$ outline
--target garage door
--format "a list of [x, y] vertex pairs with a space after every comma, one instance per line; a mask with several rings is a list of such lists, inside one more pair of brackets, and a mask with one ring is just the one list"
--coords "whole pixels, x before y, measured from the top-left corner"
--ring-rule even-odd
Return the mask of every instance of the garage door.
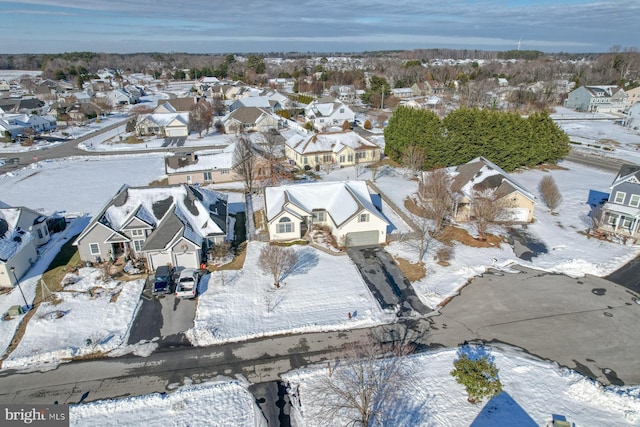
[[193, 268], [199, 268], [199, 263], [198, 265], [196, 254], [192, 252], [187, 252], [181, 253], [176, 254], [176, 267]]
[[506, 208], [505, 211], [506, 221], [523, 222], [528, 222], [529, 216], [529, 210], [525, 208]]
[[169, 137], [179, 137], [188, 136], [188, 131], [186, 127], [172, 128], [171, 129], [170, 127], [165, 129], [166, 136]]
[[151, 270], [155, 270], [158, 266], [172, 264], [171, 258], [169, 254], [165, 253], [154, 253], [149, 256], [150, 260], [151, 266], [150, 265]]
[[379, 231], [375, 230], [373, 231], [367, 231], [359, 232], [347, 233], [346, 238], [346, 246], [349, 247], [359, 246], [376, 245], [378, 244]]

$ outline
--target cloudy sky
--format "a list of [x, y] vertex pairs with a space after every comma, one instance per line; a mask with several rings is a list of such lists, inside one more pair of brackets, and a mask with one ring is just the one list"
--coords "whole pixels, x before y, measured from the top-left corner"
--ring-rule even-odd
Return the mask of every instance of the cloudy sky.
[[368, 50], [443, 48], [494, 50], [516, 49], [520, 40], [520, 48], [541, 50], [547, 52], [608, 52], [612, 46], [635, 47], [640, 46], [640, 0], [507, 0], [225, 0], [28, 0], [12, 1], [0, 0], [0, 53], [54, 53], [76, 51], [89, 51], [123, 53], [142, 52], [179, 52], [202, 53], [306, 51], [319, 52], [356, 52]]

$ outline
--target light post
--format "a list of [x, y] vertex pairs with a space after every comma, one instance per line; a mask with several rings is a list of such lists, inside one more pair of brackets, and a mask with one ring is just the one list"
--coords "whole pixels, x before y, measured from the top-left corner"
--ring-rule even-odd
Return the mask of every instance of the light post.
[[15, 271], [15, 267], [11, 266], [13, 267], [10, 267], [10, 270], [14, 277], [16, 283], [19, 289], [24, 301], [26, 308], [27, 312], [28, 311], [30, 310], [30, 306], [27, 301], [25, 296], [21, 288], [20, 282], [19, 281], [16, 275]]

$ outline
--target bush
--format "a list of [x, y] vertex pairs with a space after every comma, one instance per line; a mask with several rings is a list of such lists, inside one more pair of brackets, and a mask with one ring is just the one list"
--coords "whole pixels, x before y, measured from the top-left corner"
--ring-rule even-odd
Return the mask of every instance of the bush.
[[502, 385], [498, 377], [498, 369], [488, 355], [472, 360], [464, 353], [454, 362], [454, 369], [451, 374], [459, 384], [464, 385], [468, 395], [468, 401], [471, 403], [476, 403], [487, 397], [491, 398], [499, 394], [502, 390]]
[[363, 127], [367, 130], [371, 130], [372, 129], [372, 125], [370, 120], [368, 118], [364, 123]]
[[545, 203], [550, 210], [553, 211], [559, 206], [562, 200], [562, 197], [558, 188], [552, 176], [547, 175], [542, 178], [539, 184], [538, 188], [541, 195]]

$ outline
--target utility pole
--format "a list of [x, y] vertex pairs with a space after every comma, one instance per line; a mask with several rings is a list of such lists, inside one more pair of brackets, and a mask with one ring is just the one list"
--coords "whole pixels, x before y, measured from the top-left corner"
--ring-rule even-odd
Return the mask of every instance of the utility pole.
[[384, 101], [384, 85], [382, 85], [381, 90], [381, 107], [379, 108], [383, 109]]

